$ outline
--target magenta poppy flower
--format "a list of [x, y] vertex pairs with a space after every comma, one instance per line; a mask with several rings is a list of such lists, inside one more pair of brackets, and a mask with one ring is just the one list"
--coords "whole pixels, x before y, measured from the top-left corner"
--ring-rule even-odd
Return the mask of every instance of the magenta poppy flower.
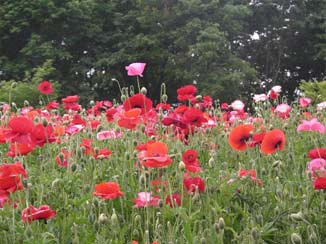
[[152, 196], [152, 193], [150, 192], [139, 192], [138, 194], [138, 198], [134, 199], [133, 200], [134, 204], [135, 202], [134, 208], [140, 208], [149, 206], [153, 206], [158, 207], [159, 205], [160, 198], [157, 196]]
[[129, 65], [124, 68], [128, 71], [128, 76], [138, 76], [143, 77], [143, 72], [146, 65], [146, 63], [133, 63]]
[[39, 91], [43, 94], [48, 95], [52, 94], [54, 91], [54, 90], [51, 83], [50, 82], [45, 80], [46, 81], [41, 82], [38, 86]]
[[301, 98], [300, 97], [299, 102], [301, 108], [305, 108], [306, 107], [310, 105], [308, 104], [310, 104], [312, 100], [309, 98]]

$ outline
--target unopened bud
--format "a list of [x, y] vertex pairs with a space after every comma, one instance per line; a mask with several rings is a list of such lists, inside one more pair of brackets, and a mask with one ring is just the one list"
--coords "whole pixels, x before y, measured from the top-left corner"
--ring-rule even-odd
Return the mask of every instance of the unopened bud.
[[225, 222], [223, 218], [221, 218], [223, 217], [219, 218], [218, 225], [219, 223], [219, 229], [222, 229], [220, 230], [224, 229], [225, 225]]
[[77, 165], [74, 163], [73, 165], [72, 163], [70, 167], [72, 172], [75, 172], [77, 169]]
[[301, 211], [300, 211], [297, 213], [290, 214], [290, 219], [294, 220], [295, 221], [302, 221], [303, 219], [303, 215]]
[[24, 106], [29, 106], [29, 102], [26, 100], [24, 100]]
[[101, 224], [107, 224], [108, 222], [108, 217], [103, 213], [101, 213], [98, 219], [100, 225]]
[[185, 168], [185, 163], [182, 161], [180, 161], [179, 164], [178, 169], [179, 167], [179, 170], [183, 171]]
[[92, 100], [89, 102], [90, 106], [94, 106], [95, 104], [94, 100]]
[[142, 87], [140, 91], [143, 95], [146, 95], [147, 93], [147, 89], [144, 87]]
[[111, 218], [110, 218], [113, 225], [117, 225], [118, 223], [118, 217], [116, 213], [115, 214], [115, 210], [113, 210], [113, 214], [111, 216]]
[[215, 163], [215, 161], [213, 157], [211, 157], [208, 162], [209, 167], [213, 167]]
[[200, 241], [201, 244], [206, 244], [206, 238], [204, 237], [202, 237]]
[[121, 95], [121, 101], [124, 102], [127, 98], [125, 95]]
[[321, 203], [321, 208], [322, 210], [326, 210], [326, 202], [324, 199]]
[[257, 228], [253, 228], [251, 232], [251, 234], [254, 240], [258, 240], [259, 236], [259, 230], [258, 232]]
[[168, 99], [168, 96], [165, 94], [163, 94], [161, 98], [162, 98], [162, 102], [166, 103]]
[[291, 236], [291, 240], [292, 244], [302, 244], [302, 239], [300, 235], [296, 233], [292, 233]]
[[17, 82], [13, 82], [11, 85], [11, 88], [15, 88], [17, 86]]
[[276, 168], [277, 167], [281, 166], [282, 164], [283, 163], [279, 160], [275, 161], [274, 161], [272, 165], [272, 167]]

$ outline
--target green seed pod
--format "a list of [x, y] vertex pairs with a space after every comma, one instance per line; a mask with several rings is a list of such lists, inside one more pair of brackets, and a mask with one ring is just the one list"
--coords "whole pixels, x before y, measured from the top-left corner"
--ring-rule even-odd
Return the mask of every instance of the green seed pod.
[[207, 242], [206, 243], [206, 239], [207, 238], [203, 237], [200, 239], [200, 243], [202, 244], [206, 244]]
[[70, 167], [72, 172], [75, 172], [77, 170], [77, 166], [74, 162], [73, 165], [72, 163]]
[[121, 101], [124, 102], [127, 98], [125, 95], [121, 95]]
[[259, 238], [259, 230], [258, 232], [257, 228], [253, 228], [251, 232], [251, 234], [254, 240], [258, 240]]
[[112, 214], [110, 219], [113, 225], [114, 226], [119, 224], [118, 217], [116, 213], [115, 214], [115, 210], [113, 210], [113, 214]]

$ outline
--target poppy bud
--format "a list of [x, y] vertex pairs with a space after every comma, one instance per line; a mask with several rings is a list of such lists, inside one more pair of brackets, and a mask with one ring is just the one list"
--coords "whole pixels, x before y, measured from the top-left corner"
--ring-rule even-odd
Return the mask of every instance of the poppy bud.
[[41, 105], [43, 105], [43, 101], [41, 100], [39, 100], [39, 105], [43, 106]]
[[95, 216], [92, 212], [88, 217], [88, 219], [90, 223], [94, 223], [95, 219]]
[[139, 183], [145, 185], [147, 180], [145, 175], [144, 174], [140, 174], [142, 175], [139, 177]]
[[179, 164], [178, 168], [180, 169], [178, 170], [184, 171], [185, 167], [185, 163], [182, 161], [180, 161]]
[[297, 213], [290, 214], [290, 219], [294, 220], [295, 221], [302, 221], [303, 219], [303, 215], [301, 211], [300, 211]]
[[71, 165], [71, 171], [74, 172], [77, 170], [77, 165], [75, 163]]
[[108, 222], [108, 217], [103, 213], [101, 213], [98, 219], [99, 224], [107, 224]]
[[52, 188], [59, 188], [59, 186], [61, 183], [61, 179], [57, 178], [52, 182]]
[[292, 244], [302, 244], [302, 239], [300, 235], [296, 233], [292, 233], [291, 236], [291, 240]]
[[206, 238], [204, 237], [202, 237], [200, 241], [201, 244], [205, 244], [206, 242]]
[[42, 120], [42, 124], [45, 128], [48, 124], [48, 121], [45, 119]]
[[259, 236], [259, 230], [258, 232], [257, 228], [253, 228], [251, 232], [251, 234], [254, 240], [258, 240]]
[[278, 160], [276, 161], [274, 161], [272, 165], [273, 169], [274, 168], [278, 167], [282, 165], [282, 161]]
[[29, 102], [26, 100], [24, 100], [24, 106], [29, 106]]
[[219, 226], [219, 229], [222, 229], [220, 230], [224, 229], [225, 225], [225, 222], [223, 218], [221, 217], [220, 217], [218, 222]]
[[121, 101], [124, 102], [127, 98], [125, 95], [121, 95]]
[[130, 153], [129, 152], [125, 152], [125, 159], [128, 160], [130, 159]]
[[16, 103], [13, 102], [11, 103], [12, 107], [16, 107], [17, 106]]
[[220, 229], [219, 227], [219, 223], [217, 222], [215, 223], [214, 224], [214, 228], [217, 233], [219, 233]]
[[321, 203], [321, 210], [326, 210], [326, 202], [324, 199]]
[[119, 221], [118, 223], [118, 218], [117, 213], [116, 215], [114, 208], [113, 210], [113, 214], [111, 216], [111, 218], [110, 218], [113, 225], [118, 225]]
[[134, 220], [136, 224], [140, 224], [141, 222], [141, 216], [140, 215], [136, 215], [134, 219]]
[[161, 98], [162, 100], [162, 102], [166, 103], [168, 99], [168, 96], [165, 94], [163, 94]]
[[140, 91], [143, 95], [146, 95], [147, 93], [147, 89], [144, 87], [142, 87]]
[[94, 100], [92, 100], [89, 102], [90, 106], [94, 106], [95, 104]]
[[208, 162], [209, 167], [213, 167], [215, 163], [214, 159], [215, 158], [211, 157]]

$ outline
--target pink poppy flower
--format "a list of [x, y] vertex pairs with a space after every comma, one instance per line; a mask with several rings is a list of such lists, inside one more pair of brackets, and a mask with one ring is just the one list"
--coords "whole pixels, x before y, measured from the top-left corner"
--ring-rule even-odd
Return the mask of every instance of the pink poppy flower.
[[306, 107], [310, 105], [308, 104], [310, 104], [312, 100], [309, 98], [301, 98], [300, 97], [299, 102], [301, 108], [305, 108]]
[[111, 130], [104, 131], [100, 131], [102, 132], [97, 133], [97, 140], [101, 141], [103, 140], [112, 139], [116, 139], [121, 137], [122, 135], [122, 133], [121, 132], [110, 129]]
[[323, 102], [322, 102], [318, 104], [317, 105], [317, 110], [320, 111], [324, 109], [326, 109], [326, 101], [325, 101]]
[[317, 118], [315, 118], [309, 121], [305, 120], [302, 120], [302, 124], [299, 125], [297, 129], [297, 132], [306, 131], [317, 131], [322, 134], [325, 133], [325, 127], [319, 122], [318, 122]]
[[134, 63], [130, 64], [131, 65], [125, 67], [125, 68], [128, 72], [128, 76], [138, 76], [143, 77], [143, 74], [142, 74], [146, 65], [146, 63]]
[[290, 113], [292, 109], [288, 104], [280, 104], [275, 108], [274, 112], [278, 113], [279, 117], [285, 119], [283, 118], [288, 118]]
[[231, 106], [233, 110], [243, 110], [245, 106], [243, 102], [239, 100], [235, 100], [235, 101], [231, 103]]
[[255, 103], [262, 101], [266, 101], [268, 98], [269, 97], [265, 94], [255, 94], [253, 98], [254, 102], [257, 102]]
[[318, 171], [322, 173], [326, 176], [326, 160], [325, 160], [321, 158], [318, 158], [314, 159], [309, 162], [307, 171], [311, 173], [313, 177], [316, 177], [316, 172]]
[[138, 198], [134, 199], [133, 200], [134, 204], [135, 202], [134, 208], [140, 208], [149, 206], [153, 206], [158, 207], [159, 205], [160, 198], [157, 196], [153, 196], [152, 198], [152, 193], [150, 192], [139, 192], [138, 194]]

